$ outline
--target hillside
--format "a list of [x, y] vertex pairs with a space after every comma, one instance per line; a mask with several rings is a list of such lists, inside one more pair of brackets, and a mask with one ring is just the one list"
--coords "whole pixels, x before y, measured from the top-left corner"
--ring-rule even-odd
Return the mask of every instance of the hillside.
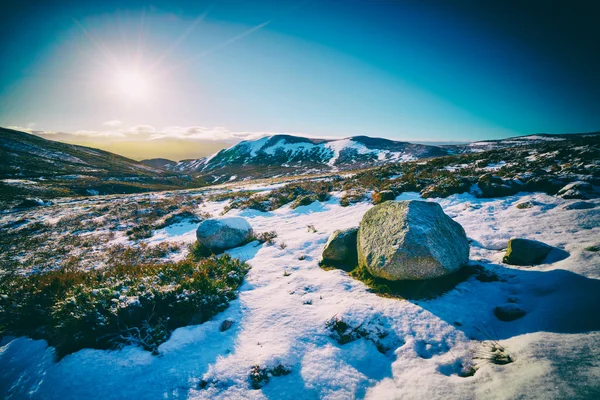
[[181, 174], [174, 174], [159, 168], [149, 166], [127, 158], [106, 151], [49, 140], [23, 132], [0, 128], [0, 201], [9, 201], [31, 196], [42, 198], [50, 198], [64, 196], [143, 192], [142, 191], [176, 189], [198, 186], [204, 183]]

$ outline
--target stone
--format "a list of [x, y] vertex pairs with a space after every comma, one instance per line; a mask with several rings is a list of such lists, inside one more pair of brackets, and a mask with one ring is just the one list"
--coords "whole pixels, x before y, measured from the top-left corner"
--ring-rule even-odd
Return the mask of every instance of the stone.
[[516, 208], [521, 209], [526, 209], [533, 208], [534, 206], [533, 202], [529, 201], [525, 201], [525, 202], [518, 203], [516, 206]]
[[597, 196], [591, 183], [582, 181], [576, 181], [568, 184], [558, 191], [557, 196], [566, 199], [579, 199], [586, 200], [598, 197]]
[[481, 197], [486, 198], [503, 197], [515, 194], [523, 188], [514, 181], [506, 181], [497, 176], [488, 173], [479, 177], [477, 184], [481, 192]]
[[353, 269], [357, 264], [357, 237], [358, 227], [341, 230], [337, 230], [329, 237], [322, 254], [323, 259], [322, 263], [335, 265], [340, 264], [344, 264]]
[[396, 196], [393, 191], [389, 190], [384, 190], [380, 191], [374, 191], [372, 194], [372, 203], [376, 205], [386, 201], [394, 200]]
[[434, 202], [412, 200], [410, 201], [389, 201], [376, 206], [366, 212], [361, 221], [357, 237], [358, 262], [359, 266], [366, 268], [372, 275], [389, 280], [421, 280], [442, 277], [457, 271], [469, 261], [469, 244], [463, 227], [444, 213], [440, 205]]
[[246, 243], [253, 237], [253, 231], [250, 225], [244, 218], [238, 217], [231, 217], [229, 218], [222, 218], [208, 219], [201, 222], [196, 231], [196, 237], [199, 244], [209, 251], [217, 254], [229, 249], [237, 247]]
[[234, 323], [234, 321], [230, 319], [227, 319], [223, 321], [220, 327], [220, 331], [222, 332], [226, 331], [231, 328], [231, 327]]
[[516, 320], [526, 315], [526, 312], [517, 305], [513, 303], [507, 303], [502, 305], [501, 305], [494, 308], [494, 315], [501, 321], [508, 322]]
[[521, 238], [511, 238], [508, 243], [508, 248], [503, 260], [506, 264], [525, 266], [539, 264], [546, 258], [551, 251], [552, 247], [542, 242]]

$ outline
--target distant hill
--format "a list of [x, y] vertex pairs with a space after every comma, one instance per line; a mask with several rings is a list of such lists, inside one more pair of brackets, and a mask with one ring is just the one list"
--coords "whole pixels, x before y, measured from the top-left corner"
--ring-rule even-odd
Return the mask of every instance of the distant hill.
[[206, 182], [192, 179], [184, 174], [170, 172], [160, 168], [150, 166], [106, 151], [49, 140], [24, 132], [0, 128], [0, 200], [7, 200], [28, 196], [46, 197], [140, 192], [145, 191], [175, 189], [201, 185]]
[[149, 159], [141, 160], [140, 163], [148, 166], [154, 168], [162, 169], [166, 169], [170, 166], [175, 165], [177, 162], [163, 158], [152, 158], [154, 159]]
[[[193, 174], [214, 182], [220, 182], [250, 177], [253, 178], [347, 170], [363, 168], [397, 162], [401, 162], [450, 154], [451, 149], [435, 146], [409, 143], [365, 136], [358, 136], [335, 140], [313, 139], [289, 135], [274, 135], [255, 140], [241, 142], [227, 149], [224, 149], [209, 157], [191, 160], [185, 160], [174, 164], [162, 163], [162, 167], [174, 172]], [[154, 163], [146, 165], [159, 165]]]

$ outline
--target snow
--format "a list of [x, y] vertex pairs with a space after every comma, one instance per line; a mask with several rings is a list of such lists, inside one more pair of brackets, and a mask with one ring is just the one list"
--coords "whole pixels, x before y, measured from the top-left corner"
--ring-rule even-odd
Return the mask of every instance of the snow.
[[184, 221], [179, 223], [173, 224], [161, 229], [154, 231], [152, 237], [151, 237], [145, 241], [149, 244], [158, 244], [165, 241], [172, 242], [179, 242], [192, 243], [196, 238], [195, 231], [198, 226], [198, 222]]
[[358, 154], [367, 154], [375, 151], [369, 149], [364, 145], [360, 143], [354, 141], [350, 139], [343, 139], [325, 143], [325, 147], [333, 151], [333, 157], [328, 161], [328, 165], [334, 166], [335, 162], [339, 159], [340, 153], [344, 150], [351, 148], [356, 150]]
[[[564, 211], [561, 207], [574, 201], [532, 192], [496, 199], [479, 199], [467, 193], [436, 200], [451, 217], [461, 223], [471, 241], [471, 261], [495, 270], [505, 281], [483, 283], [471, 278], [437, 299], [412, 301], [378, 297], [342, 270], [325, 271], [317, 265], [326, 240], [334, 230], [357, 226], [371, 205], [363, 202], [341, 208], [337, 193], [329, 201], [291, 209], [288, 205], [271, 212], [233, 209], [226, 217], [244, 217], [256, 232], [277, 230], [276, 245], [268, 246], [254, 242], [228, 252], [247, 261], [253, 266], [238, 296], [224, 312], [205, 324], [177, 329], [156, 356], [131, 346], [117, 351], [81, 350], [55, 363], [52, 350], [44, 342], [21, 338], [6, 338], [0, 349], [0, 397], [45, 399], [212, 398], [342, 399], [355, 398], [385, 399], [562, 398], [594, 398], [600, 391], [600, 285], [599, 254], [583, 250], [600, 242], [600, 200], [593, 200], [596, 209]], [[530, 268], [507, 266], [501, 262], [508, 239], [515, 236], [544, 241], [569, 253], [568, 258], [551, 257], [550, 262]], [[352, 326], [379, 327], [388, 334], [389, 353], [381, 354], [372, 342], [362, 339], [341, 346], [329, 336], [324, 323], [336, 315]], [[456, 375], [461, 365], [469, 362], [488, 338], [483, 332], [499, 340], [516, 360], [508, 366], [482, 362], [474, 376], [463, 378]], [[272, 378], [261, 390], [251, 390], [248, 377], [251, 366], [272, 367], [281, 363], [293, 369], [290, 375]], [[150, 241], [173, 240], [192, 241], [197, 224], [181, 223], [156, 231]], [[522, 319], [509, 323], [495, 319], [492, 308], [514, 297], [528, 314]], [[200, 209], [218, 215], [226, 202], [205, 202]], [[222, 320], [233, 319], [233, 328], [221, 333], [219, 329]], [[397, 200], [419, 199], [419, 193], [403, 193]], [[535, 207], [517, 210], [516, 204], [530, 200]], [[209, 383], [203, 390], [197, 387], [201, 379]], [[317, 232], [306, 229], [313, 224]]]

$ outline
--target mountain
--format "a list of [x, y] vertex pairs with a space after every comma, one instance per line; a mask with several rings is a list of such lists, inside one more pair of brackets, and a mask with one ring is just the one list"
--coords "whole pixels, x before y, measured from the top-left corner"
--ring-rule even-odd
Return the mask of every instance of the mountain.
[[205, 182], [194, 180], [190, 177], [147, 165], [106, 151], [49, 140], [30, 134], [0, 127], [0, 201], [17, 199], [28, 196], [34, 196], [42, 198], [75, 195], [126, 193], [184, 188], [205, 184]]
[[251, 177], [266, 177], [357, 169], [395, 162], [407, 161], [450, 154], [450, 149], [441, 147], [360, 136], [334, 140], [314, 139], [289, 135], [274, 135], [251, 141], [243, 141], [227, 149], [224, 149], [209, 157], [192, 160], [186, 160], [173, 164], [162, 164], [170, 171], [197, 175], [211, 178], [215, 182]]

